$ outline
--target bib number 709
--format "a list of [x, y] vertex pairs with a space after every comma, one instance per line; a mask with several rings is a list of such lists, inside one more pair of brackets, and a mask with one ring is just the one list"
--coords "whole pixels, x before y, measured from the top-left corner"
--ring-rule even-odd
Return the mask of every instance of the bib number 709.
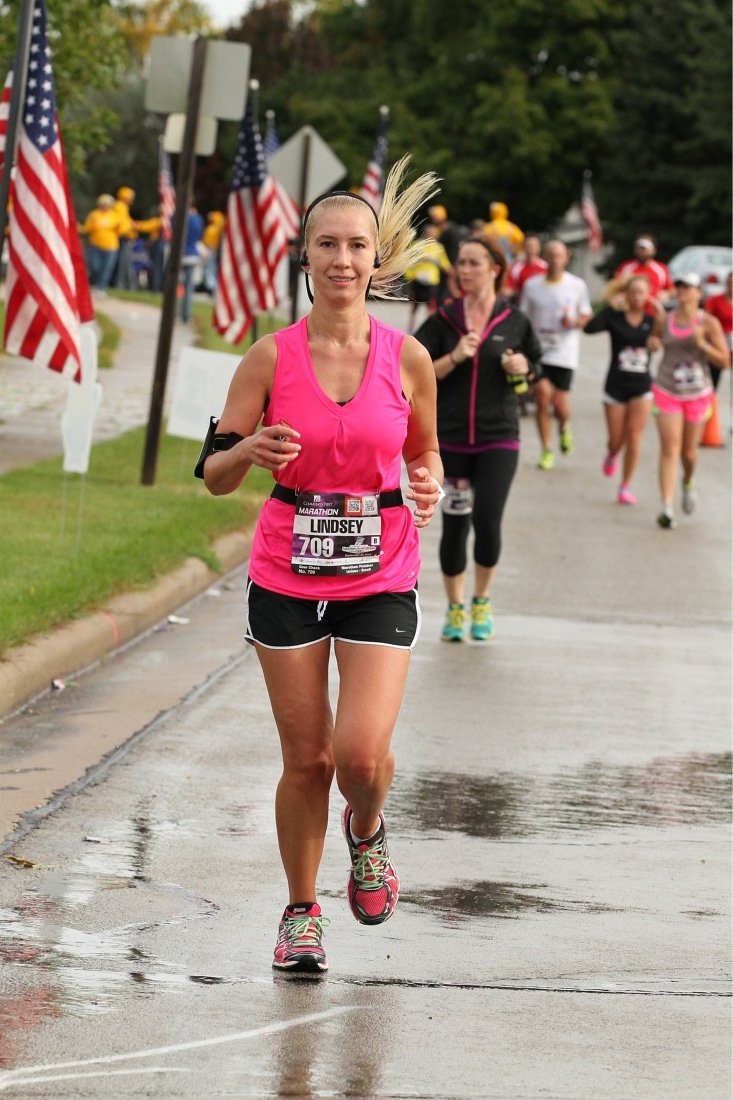
[[327, 537], [323, 538], [300, 535], [301, 547], [300, 552], [301, 556], [310, 555], [314, 557], [333, 557], [335, 546], [333, 538]]

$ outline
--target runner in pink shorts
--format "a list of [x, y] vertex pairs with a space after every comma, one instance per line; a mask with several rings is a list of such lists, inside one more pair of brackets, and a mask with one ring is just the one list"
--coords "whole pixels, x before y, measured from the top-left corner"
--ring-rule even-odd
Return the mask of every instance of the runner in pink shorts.
[[652, 389], [661, 448], [658, 473], [663, 507], [656, 521], [663, 530], [675, 527], [674, 500], [678, 463], [682, 463], [682, 511], [691, 515], [698, 501], [694, 477], [704, 424], [708, 417], [714, 393], [710, 365], [724, 369], [730, 365], [730, 357], [720, 321], [700, 309], [701, 283], [699, 274], [691, 273], [678, 278], [674, 283], [679, 305], [660, 324], [648, 341], [649, 350], [664, 349]]

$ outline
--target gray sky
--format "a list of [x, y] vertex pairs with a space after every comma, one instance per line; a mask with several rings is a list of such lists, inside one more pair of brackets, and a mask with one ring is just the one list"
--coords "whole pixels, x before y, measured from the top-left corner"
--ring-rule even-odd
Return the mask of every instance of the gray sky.
[[218, 28], [225, 28], [233, 24], [238, 24], [240, 17], [250, 8], [251, 0], [199, 0], [200, 5], [209, 11]]

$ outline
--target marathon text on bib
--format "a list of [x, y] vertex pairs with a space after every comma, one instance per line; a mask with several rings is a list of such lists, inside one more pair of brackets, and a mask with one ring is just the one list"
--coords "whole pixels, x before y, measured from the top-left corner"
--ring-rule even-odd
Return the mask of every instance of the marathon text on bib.
[[317, 576], [362, 575], [380, 570], [381, 537], [381, 519], [378, 494], [352, 495], [333, 493], [299, 492], [294, 516], [291, 567], [295, 574]]

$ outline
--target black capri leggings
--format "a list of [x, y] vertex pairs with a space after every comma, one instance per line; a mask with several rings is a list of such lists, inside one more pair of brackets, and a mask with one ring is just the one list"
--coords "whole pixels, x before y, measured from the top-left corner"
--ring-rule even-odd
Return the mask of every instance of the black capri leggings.
[[515, 449], [498, 448], [475, 454], [458, 454], [453, 452], [441, 451], [446, 483], [468, 480], [473, 490], [473, 509], [465, 514], [452, 514], [445, 508], [450, 506], [450, 493], [443, 506], [443, 526], [439, 552], [441, 569], [445, 576], [455, 576], [464, 572], [467, 565], [467, 541], [471, 523], [474, 529], [474, 561], [483, 567], [490, 568], [498, 563], [501, 547], [501, 521], [511, 485], [518, 465], [519, 451]]

